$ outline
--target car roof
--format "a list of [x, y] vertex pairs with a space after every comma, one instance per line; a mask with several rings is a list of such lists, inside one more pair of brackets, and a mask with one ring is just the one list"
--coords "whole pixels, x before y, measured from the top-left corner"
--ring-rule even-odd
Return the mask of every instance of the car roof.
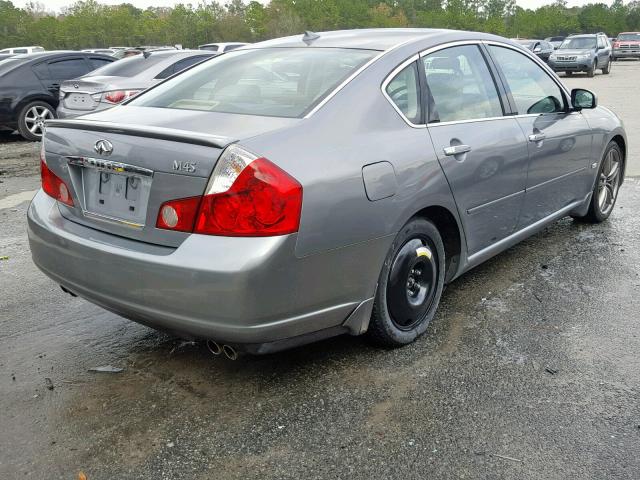
[[16, 55], [12, 58], [22, 59], [26, 61], [35, 60], [40, 60], [58, 56], [78, 55], [85, 56], [89, 55], [96, 56], [94, 55], [102, 56], [106, 58], [112, 58], [108, 55], [103, 55], [105, 54], [76, 51], [71, 50], [67, 51], [63, 50], [55, 51], [38, 52], [26, 54], [22, 54]]
[[[417, 28], [380, 28], [372, 29], [345, 30], [322, 32], [313, 32], [275, 39], [248, 45], [240, 49], [291, 47], [313, 47], [367, 49], [385, 51], [404, 45], [408, 46], [415, 43], [430, 43], [434, 45], [442, 43], [460, 40], [490, 40], [509, 41], [502, 37], [486, 33], [441, 29]], [[304, 42], [305, 38], [308, 39], [309, 46]]]

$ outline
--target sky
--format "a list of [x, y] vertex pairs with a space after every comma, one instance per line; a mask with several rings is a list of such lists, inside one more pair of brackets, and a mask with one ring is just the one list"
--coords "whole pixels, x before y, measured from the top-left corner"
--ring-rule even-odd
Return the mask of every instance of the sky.
[[[120, 1], [114, 0], [99, 0], [100, 3], [111, 4], [117, 4], [126, 2], [140, 8], [146, 8], [150, 6], [172, 6], [178, 3], [190, 3], [197, 4], [199, 0], [124, 0]], [[72, 4], [75, 0], [38, 0], [49, 10], [59, 12], [61, 8]], [[553, 0], [515, 0], [520, 7], [534, 9], [543, 5], [553, 3]], [[568, 6], [578, 6], [590, 3], [605, 3], [610, 4], [612, 0], [567, 0]], [[23, 7], [31, 0], [12, 0], [14, 6]], [[267, 0], [261, 0], [261, 3], [267, 3]]]

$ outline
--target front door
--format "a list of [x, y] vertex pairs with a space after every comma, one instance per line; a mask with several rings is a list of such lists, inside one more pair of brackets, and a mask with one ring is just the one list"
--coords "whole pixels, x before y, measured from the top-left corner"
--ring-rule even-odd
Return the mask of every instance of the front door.
[[525, 200], [520, 219], [519, 228], [525, 227], [554, 213], [573, 202], [583, 199], [590, 191], [593, 176], [589, 169], [592, 136], [590, 128], [581, 112], [569, 112], [567, 97], [559, 86], [544, 69], [527, 56], [506, 47], [490, 46], [489, 50], [504, 78], [516, 114], [516, 118], [528, 142], [529, 152], [529, 162]]
[[469, 255], [473, 254], [510, 235], [516, 227], [524, 195], [528, 157], [526, 141], [523, 133], [515, 118], [505, 117], [498, 90], [479, 45], [463, 45], [439, 50], [422, 57], [428, 96], [428, 130], [440, 163], [451, 187], [465, 232]]

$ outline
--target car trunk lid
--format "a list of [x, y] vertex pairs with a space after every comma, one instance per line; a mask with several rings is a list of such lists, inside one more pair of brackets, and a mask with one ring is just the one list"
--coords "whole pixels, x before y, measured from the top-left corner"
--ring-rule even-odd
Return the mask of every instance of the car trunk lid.
[[[62, 214], [69, 219], [93, 228], [149, 243], [171, 246], [178, 246], [189, 234], [155, 228], [160, 205], [169, 200], [203, 195], [209, 178], [217, 160], [226, 146], [241, 139], [278, 129], [300, 120], [251, 117], [237, 120], [238, 115], [125, 106], [73, 120], [52, 121], [48, 123], [44, 142], [47, 162], [51, 169], [66, 181], [73, 193], [75, 206], [59, 205]], [[117, 110], [117, 115], [110, 113]]]

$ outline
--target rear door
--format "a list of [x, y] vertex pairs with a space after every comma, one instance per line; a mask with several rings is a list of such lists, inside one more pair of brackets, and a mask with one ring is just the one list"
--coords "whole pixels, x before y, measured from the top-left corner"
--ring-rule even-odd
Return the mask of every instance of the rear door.
[[510, 235], [516, 227], [524, 195], [528, 157], [526, 142], [522, 131], [514, 118], [504, 116], [502, 95], [487, 63], [481, 46], [476, 43], [442, 49], [421, 57], [427, 90], [428, 102], [428, 130], [440, 163], [449, 182], [465, 229], [469, 254], [473, 254]]
[[506, 87], [514, 115], [528, 141], [529, 157], [525, 203], [523, 207], [519, 228], [523, 228], [556, 212], [574, 201], [584, 198], [589, 191], [593, 176], [588, 170], [592, 135], [588, 124], [580, 112], [569, 112], [567, 96], [549, 73], [527, 56], [506, 46], [490, 45], [488, 49], [500, 71], [501, 76]]
[[47, 62], [49, 78], [44, 81], [46, 88], [57, 98], [59, 94], [59, 90], [60, 86], [63, 81], [79, 77], [87, 73], [93, 69], [83, 56], [70, 56], [66, 57], [53, 59]]

